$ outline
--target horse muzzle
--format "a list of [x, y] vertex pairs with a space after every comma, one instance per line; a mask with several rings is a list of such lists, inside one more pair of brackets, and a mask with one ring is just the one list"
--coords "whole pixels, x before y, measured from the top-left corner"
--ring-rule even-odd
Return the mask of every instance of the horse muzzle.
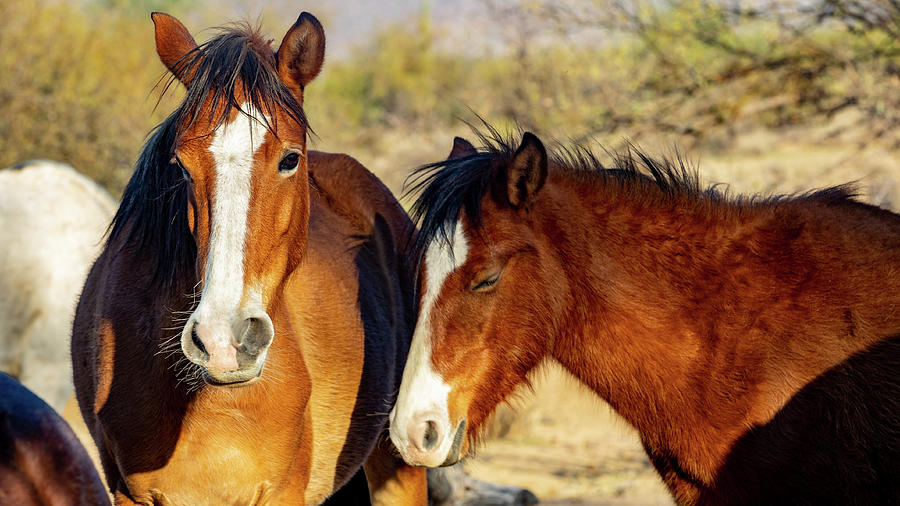
[[263, 312], [258, 312], [233, 320], [204, 318], [195, 314], [191, 316], [182, 333], [181, 346], [186, 358], [204, 369], [204, 378], [208, 384], [219, 386], [244, 386], [254, 383], [261, 375], [269, 347], [274, 337], [274, 329], [271, 319]]
[[[417, 414], [404, 423], [394, 423], [399, 421], [392, 416], [390, 431], [391, 439], [405, 461], [411, 465], [431, 467], [442, 467], [452, 465], [459, 461], [464, 454], [463, 447], [465, 442], [467, 422], [465, 418], [459, 420], [454, 428], [447, 421], [426, 412]], [[392, 410], [391, 415], [396, 415]]]

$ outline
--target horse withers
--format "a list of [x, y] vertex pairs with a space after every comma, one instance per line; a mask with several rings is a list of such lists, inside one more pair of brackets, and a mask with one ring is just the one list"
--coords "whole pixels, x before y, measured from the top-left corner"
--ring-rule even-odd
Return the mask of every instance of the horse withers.
[[851, 188], [844, 186], [784, 197], [735, 197], [698, 185], [696, 173], [679, 162], [656, 161], [634, 149], [618, 158], [615, 170], [606, 170], [588, 150], [577, 146], [549, 154], [537, 136], [526, 132], [517, 146], [492, 131], [483, 136], [483, 150], [458, 138], [451, 158], [420, 170], [414, 214], [421, 225], [415, 249], [419, 265], [419, 314], [399, 396], [391, 415], [391, 437], [408, 463], [432, 466], [452, 464], [468, 452], [488, 416], [543, 359], [554, 359], [606, 401], [639, 432], [648, 455], [679, 504], [895, 504], [900, 502], [900, 259], [900, 215], [854, 200]]
[[211, 40], [199, 46], [175, 17], [154, 13], [157, 51], [163, 63], [186, 88], [185, 100], [155, 131], [144, 146], [117, 213], [103, 253], [91, 269], [75, 314], [72, 354], [78, 404], [99, 450], [106, 477], [117, 504], [319, 504], [363, 468], [373, 504], [425, 504], [425, 471], [400, 461], [386, 436], [387, 414], [399, 385], [413, 320], [411, 279], [403, 246], [412, 226], [401, 206], [373, 175], [348, 156], [306, 151], [307, 123], [302, 106], [304, 91], [322, 67], [325, 40], [321, 24], [308, 12], [300, 15], [275, 52], [257, 31], [240, 25], [222, 29]]

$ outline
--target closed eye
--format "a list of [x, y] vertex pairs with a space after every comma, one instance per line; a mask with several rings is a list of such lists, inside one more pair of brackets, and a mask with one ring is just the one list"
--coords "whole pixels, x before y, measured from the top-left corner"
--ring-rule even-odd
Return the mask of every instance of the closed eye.
[[501, 272], [499, 272], [487, 278], [473, 286], [471, 290], [475, 292], [485, 292], [490, 290], [496, 285], [500, 278]]

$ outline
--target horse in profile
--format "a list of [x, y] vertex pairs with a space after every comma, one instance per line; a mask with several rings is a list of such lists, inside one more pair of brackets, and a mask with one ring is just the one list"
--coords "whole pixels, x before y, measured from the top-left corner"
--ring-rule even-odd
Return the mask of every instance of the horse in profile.
[[109, 498], [89, 456], [70, 428], [54, 409], [9, 375], [0, 372], [0, 462], [0, 504], [23, 506], [55, 505], [90, 506], [109, 504]]
[[469, 451], [487, 417], [542, 360], [554, 359], [607, 402], [640, 433], [647, 454], [679, 504], [897, 504], [900, 500], [900, 252], [900, 215], [854, 200], [852, 187], [843, 186], [783, 197], [736, 197], [699, 185], [696, 173], [681, 161], [657, 161], [632, 148], [608, 171], [587, 149], [575, 147], [549, 154], [537, 136], [526, 132], [518, 146], [490, 130], [481, 151], [459, 138], [450, 159], [421, 168], [414, 190], [420, 192], [412, 213], [421, 226], [413, 251], [419, 265], [419, 314], [398, 400], [391, 414], [391, 438], [408, 463], [431, 466], [452, 464]]
[[18, 380], [57, 410], [61, 410], [73, 392], [71, 364], [68, 344], [77, 297], [84, 283], [89, 268], [100, 252], [104, 233], [115, 211], [115, 202], [102, 188], [67, 164], [46, 160], [32, 160], [0, 171], [0, 273], [0, 369]]
[[398, 388], [412, 327], [412, 278], [402, 245], [413, 226], [400, 205], [376, 177], [349, 156], [306, 151], [308, 123], [302, 106], [304, 91], [323, 65], [325, 38], [320, 22], [307, 12], [300, 15], [275, 52], [257, 31], [240, 25], [226, 28], [200, 46], [177, 19], [155, 12], [157, 53], [174, 77], [187, 87], [182, 104], [149, 136], [113, 222], [105, 248], [89, 273], [75, 316], [72, 355], [78, 404], [100, 452], [107, 481], [117, 504], [319, 504], [363, 469], [373, 504], [425, 504], [425, 471], [400, 461], [386, 434], [387, 414]]

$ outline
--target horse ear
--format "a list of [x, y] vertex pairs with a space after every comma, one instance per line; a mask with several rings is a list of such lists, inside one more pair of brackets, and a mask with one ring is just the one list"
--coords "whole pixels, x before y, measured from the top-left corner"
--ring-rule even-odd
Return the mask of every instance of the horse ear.
[[469, 156], [477, 154], [477, 150], [470, 142], [463, 138], [456, 136], [453, 141], [453, 146], [449, 155], [448, 160]]
[[321, 69], [324, 60], [325, 46], [325, 34], [322, 26], [316, 17], [306, 12], [302, 12], [292, 27], [287, 32], [277, 52], [276, 56], [279, 74], [284, 82], [299, 96], [303, 88], [317, 76]]
[[187, 86], [190, 80], [191, 76], [187, 69], [185, 56], [197, 48], [197, 44], [183, 24], [171, 15], [155, 11], [151, 16], [155, 26], [155, 36], [157, 52], [162, 62], [174, 76]]
[[520, 145], [513, 156], [507, 168], [507, 195], [509, 203], [515, 208], [523, 207], [542, 187], [547, 177], [548, 164], [546, 151], [540, 140], [533, 133], [525, 132]]

